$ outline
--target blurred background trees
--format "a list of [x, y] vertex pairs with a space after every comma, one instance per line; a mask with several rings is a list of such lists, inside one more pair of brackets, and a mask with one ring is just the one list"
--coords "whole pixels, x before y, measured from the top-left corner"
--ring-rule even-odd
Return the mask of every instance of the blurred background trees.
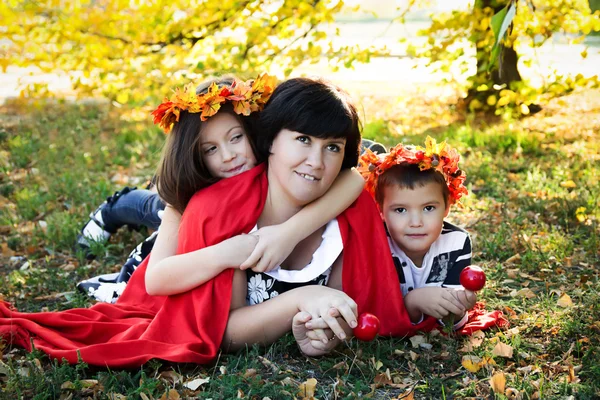
[[[133, 1], [68, 1], [52, 0], [37, 2], [8, 0], [0, 5], [0, 66], [33, 67], [44, 73], [65, 73], [72, 80], [74, 89], [82, 95], [103, 96], [119, 103], [145, 104], [163, 96], [173, 86], [225, 72], [236, 73], [248, 78], [259, 71], [269, 70], [283, 77], [293, 73], [298, 66], [323, 60], [335, 68], [347, 67], [389, 54], [389, 49], [335, 40], [340, 31], [334, 24], [336, 16], [351, 5], [356, 11], [362, 2], [335, 0], [271, 0]], [[580, 44], [587, 35], [600, 31], [600, 10], [600, 0], [515, 0], [516, 12], [495, 68], [490, 68], [490, 56], [495, 40], [491, 27], [491, 17], [507, 6], [510, 0], [475, 0], [462, 9], [432, 13], [430, 26], [419, 33], [426, 42], [407, 44], [407, 55], [426, 59], [428, 64], [442, 71], [459, 70], [468, 77], [463, 85], [465, 111], [510, 109], [526, 115], [550, 98], [571, 91], [575, 88], [597, 86], [597, 77], [555, 75], [538, 85], [533, 85], [522, 77], [518, 67], [532, 62], [531, 53], [558, 34], [563, 40]], [[424, 0], [398, 1], [397, 16], [382, 15], [394, 24], [402, 24], [407, 12], [432, 3]], [[24, 93], [42, 94], [47, 87], [32, 84]]]

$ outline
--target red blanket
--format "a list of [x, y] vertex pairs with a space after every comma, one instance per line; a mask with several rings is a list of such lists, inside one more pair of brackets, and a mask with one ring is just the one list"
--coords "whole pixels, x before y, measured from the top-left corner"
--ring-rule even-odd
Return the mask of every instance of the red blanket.
[[[15, 311], [7, 302], [0, 302], [0, 336], [31, 351], [31, 338], [35, 347], [56, 358], [64, 358], [71, 363], [77, 362], [79, 356], [88, 364], [115, 367], [136, 367], [153, 358], [177, 362], [208, 363], [216, 357], [226, 327], [230, 304], [233, 270], [227, 270], [212, 280], [188, 292], [168, 297], [150, 296], [146, 293], [144, 280], [147, 258], [134, 273], [119, 301], [115, 305], [100, 303], [88, 309], [74, 309], [60, 312], [22, 313]], [[411, 324], [404, 306], [397, 275], [389, 251], [384, 230], [375, 203], [367, 192], [363, 192], [357, 201], [338, 218], [344, 246], [343, 288], [358, 304], [360, 312], [372, 312], [381, 319], [381, 335], [406, 336], [421, 330], [430, 330], [437, 324], [431, 317], [417, 326]], [[178, 253], [189, 252], [218, 243], [227, 238], [249, 231], [254, 227], [265, 203], [268, 186], [265, 166], [261, 165], [239, 176], [221, 181], [197, 193], [190, 202], [183, 216], [179, 236]]]

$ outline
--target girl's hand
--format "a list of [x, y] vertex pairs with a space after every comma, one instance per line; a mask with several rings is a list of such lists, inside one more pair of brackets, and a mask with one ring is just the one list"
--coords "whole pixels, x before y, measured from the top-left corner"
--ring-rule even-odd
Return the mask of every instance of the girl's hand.
[[218, 245], [220, 248], [221, 253], [227, 257], [227, 263], [230, 268], [238, 268], [250, 255], [254, 250], [258, 242], [258, 238], [253, 235], [241, 234], [225, 240]]
[[258, 242], [253, 251], [239, 267], [243, 270], [250, 268], [255, 272], [267, 272], [272, 270], [281, 264], [291, 253], [300, 240], [296, 240], [293, 233], [286, 230], [285, 225], [281, 224], [280, 225], [268, 226], [261, 228], [250, 235], [258, 237]]
[[[322, 319], [333, 332], [338, 339], [345, 340], [348, 336], [340, 322], [344, 322], [351, 328], [357, 327], [357, 306], [353, 299], [341, 291], [323, 286], [306, 286], [304, 295], [301, 300], [298, 309], [310, 314], [312, 320]], [[330, 341], [323, 329], [319, 328], [313, 328], [317, 338], [326, 344]], [[343, 321], [337, 321], [340, 316]]]

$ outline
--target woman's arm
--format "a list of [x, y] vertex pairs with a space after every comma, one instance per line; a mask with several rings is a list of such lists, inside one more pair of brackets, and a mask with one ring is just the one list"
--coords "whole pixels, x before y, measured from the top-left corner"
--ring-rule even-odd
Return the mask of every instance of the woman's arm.
[[258, 243], [250, 256], [239, 268], [243, 269], [251, 268], [256, 272], [263, 272], [271, 270], [282, 263], [289, 255], [298, 243], [344, 211], [358, 198], [364, 187], [364, 180], [355, 168], [341, 172], [331, 187], [323, 196], [309, 204], [287, 221], [279, 225], [264, 227], [253, 234], [258, 237]]
[[169, 295], [181, 293], [190, 290], [215, 277], [226, 268], [236, 267], [251, 253], [258, 239], [250, 235], [239, 235], [215, 245], [185, 254], [175, 255], [177, 247], [179, 229], [182, 215], [168, 205], [165, 210], [157, 238], [151, 254], [145, 277], [146, 291], [151, 295]]
[[[226, 330], [221, 347], [228, 351], [235, 351], [254, 344], [260, 344], [264, 345], [272, 343], [286, 333], [291, 330], [293, 317], [300, 311], [310, 314], [311, 318], [317, 319], [328, 314], [333, 307], [339, 314], [352, 316], [352, 321], [356, 320], [356, 303], [348, 296], [342, 292], [325, 286], [311, 285], [294, 289], [283, 293], [262, 303], [250, 306], [241, 306], [243, 302], [242, 297], [237, 294], [246, 292], [246, 272], [236, 269], [232, 291], [232, 305]], [[335, 333], [343, 336], [343, 330], [332, 329]], [[325, 343], [328, 339], [323, 334], [322, 338]]]

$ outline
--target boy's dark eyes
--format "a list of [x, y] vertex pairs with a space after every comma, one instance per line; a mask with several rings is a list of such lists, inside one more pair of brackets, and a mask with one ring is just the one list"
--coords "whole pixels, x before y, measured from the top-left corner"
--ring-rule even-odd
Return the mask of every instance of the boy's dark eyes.
[[396, 209], [395, 207], [394, 212], [398, 213], [402, 213], [406, 212], [406, 209], [401, 207], [397, 208]]
[[425, 206], [424, 209], [426, 211], [432, 211], [436, 209], [436, 207], [431, 205], [427, 206]]

